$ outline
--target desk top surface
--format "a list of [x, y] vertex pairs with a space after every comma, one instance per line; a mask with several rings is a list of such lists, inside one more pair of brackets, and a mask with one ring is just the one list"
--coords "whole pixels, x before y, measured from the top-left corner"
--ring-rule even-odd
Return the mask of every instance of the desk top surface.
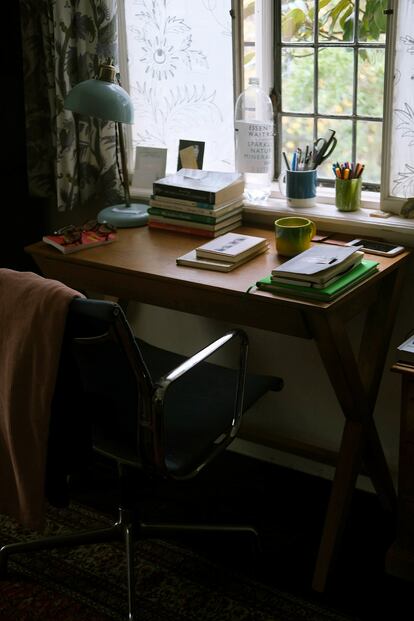
[[[124, 271], [144, 274], [150, 277], [173, 279], [201, 285], [223, 288], [244, 292], [259, 279], [269, 274], [273, 268], [284, 260], [276, 253], [274, 234], [272, 230], [260, 228], [240, 227], [235, 232], [264, 237], [269, 240], [269, 251], [252, 259], [245, 264], [228, 273], [181, 266], [176, 266], [176, 257], [186, 253], [209, 240], [203, 237], [151, 229], [142, 226], [141, 228], [122, 229], [118, 230], [118, 240], [112, 244], [88, 249], [66, 255], [42, 242], [30, 245], [25, 249], [32, 255], [82, 265], [88, 265], [98, 267], [103, 270], [123, 272]], [[409, 256], [408, 251], [393, 258], [365, 254], [368, 258], [378, 261], [380, 272], [391, 269]], [[261, 291], [260, 295], [269, 295]]]
[[268, 315], [271, 311], [270, 307], [283, 306], [298, 311], [309, 310], [343, 312], [346, 306], [346, 316], [354, 315], [366, 305], [365, 298], [373, 294], [371, 286], [387, 274], [402, 266], [409, 255], [409, 250], [393, 258], [365, 254], [368, 258], [377, 260], [379, 271], [349, 291], [330, 302], [323, 302], [276, 295], [254, 288], [253, 293], [246, 294], [248, 289], [267, 274], [282, 261], [275, 251], [274, 231], [268, 229], [248, 227], [239, 227], [236, 231], [250, 235], [265, 237], [269, 240], [269, 250], [230, 272], [225, 273], [176, 265], [176, 258], [206, 242], [206, 238], [141, 227], [118, 230], [118, 240], [113, 243], [65, 255], [41, 241], [27, 247], [26, 251], [31, 254], [46, 277], [61, 280], [76, 289], [93, 291], [125, 298], [181, 309], [187, 304], [200, 313], [203, 305], [212, 301], [214, 296], [220, 300], [220, 305], [241, 301], [241, 296], [246, 302], [245, 294], [250, 298], [250, 306], [260, 304], [266, 303]]

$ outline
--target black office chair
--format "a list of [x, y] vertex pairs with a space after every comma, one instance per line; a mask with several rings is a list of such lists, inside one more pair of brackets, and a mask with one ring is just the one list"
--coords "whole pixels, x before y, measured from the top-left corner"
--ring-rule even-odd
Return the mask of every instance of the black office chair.
[[[65, 378], [65, 370], [75, 359], [85, 393], [82, 397], [83, 411], [90, 412], [93, 448], [118, 464], [121, 494], [118, 520], [111, 528], [46, 538], [30, 542], [5, 545], [0, 550], [0, 571], [4, 574], [7, 569], [7, 559], [12, 554], [40, 549], [121, 539], [126, 545], [129, 621], [135, 620], [133, 544], [140, 537], [195, 532], [243, 533], [254, 537], [258, 534], [252, 527], [229, 525], [173, 524], [147, 524], [135, 520], [135, 490], [128, 485], [127, 474], [130, 467], [173, 479], [187, 479], [194, 476], [229, 445], [235, 437], [241, 421], [242, 412], [269, 390], [281, 390], [282, 379], [258, 375], [246, 375], [248, 344], [246, 334], [240, 330], [232, 330], [189, 358], [155, 347], [135, 338], [120, 306], [112, 302], [81, 299], [75, 299], [70, 305], [62, 350], [60, 379]], [[237, 355], [237, 369], [227, 368], [206, 360], [227, 346]], [[59, 427], [59, 411], [54, 411], [52, 425]], [[59, 377], [56, 391], [61, 390]]]

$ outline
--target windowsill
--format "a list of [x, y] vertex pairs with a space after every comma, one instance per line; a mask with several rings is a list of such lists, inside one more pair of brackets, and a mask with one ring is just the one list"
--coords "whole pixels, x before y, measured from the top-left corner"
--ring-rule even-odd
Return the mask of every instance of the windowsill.
[[[409, 219], [394, 215], [385, 218], [375, 217], [370, 214], [378, 213], [377, 209], [363, 207], [355, 212], [339, 212], [331, 202], [333, 193], [328, 189], [321, 188], [320, 199], [315, 206], [308, 208], [292, 208], [287, 206], [284, 198], [272, 198], [256, 203], [245, 202], [243, 213], [245, 221], [250, 224], [261, 224], [265, 226], [272, 226], [275, 218], [290, 215], [304, 216], [313, 220], [318, 228], [324, 231], [349, 233], [356, 236], [367, 235], [388, 241], [414, 247], [414, 219]], [[131, 187], [131, 196], [139, 200], [148, 201], [150, 192]], [[377, 201], [372, 199], [372, 193], [366, 194], [363, 198], [363, 205], [378, 205]]]
[[265, 225], [272, 225], [275, 218], [290, 215], [304, 216], [312, 219], [320, 230], [349, 233], [358, 236], [364, 234], [407, 245], [414, 246], [414, 220], [392, 215], [386, 218], [377, 218], [369, 215], [376, 212], [371, 209], [362, 208], [355, 212], [344, 213], [338, 211], [334, 205], [323, 203], [318, 203], [312, 208], [291, 208], [287, 206], [285, 200], [272, 198], [259, 204], [245, 203], [244, 212], [247, 222], [255, 222]]

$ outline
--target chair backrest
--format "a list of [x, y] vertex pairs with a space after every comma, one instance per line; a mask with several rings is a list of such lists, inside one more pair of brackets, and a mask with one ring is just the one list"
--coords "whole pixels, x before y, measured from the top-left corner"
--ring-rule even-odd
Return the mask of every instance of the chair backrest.
[[126, 463], [149, 465], [153, 463], [153, 427], [151, 402], [154, 391], [154, 385], [124, 313], [118, 304], [108, 301], [81, 299], [72, 300], [69, 310], [65, 334], [65, 348], [70, 348], [74, 355], [79, 369], [92, 424], [94, 449]]
[[[241, 330], [231, 330], [189, 358], [136, 340], [121, 307], [113, 302], [82, 299], [75, 299], [70, 306], [65, 334], [64, 351], [68, 350], [76, 356], [74, 366], [79, 369], [84, 390], [82, 412], [86, 411], [91, 421], [93, 445], [96, 450], [121, 463], [128, 464], [175, 478], [192, 477], [233, 441], [239, 427], [244, 401], [248, 407], [270, 388], [271, 378], [250, 376], [246, 382], [247, 348], [247, 335]], [[234, 367], [221, 366], [213, 362], [216, 353], [225, 347], [227, 353], [235, 355], [236, 363]]]

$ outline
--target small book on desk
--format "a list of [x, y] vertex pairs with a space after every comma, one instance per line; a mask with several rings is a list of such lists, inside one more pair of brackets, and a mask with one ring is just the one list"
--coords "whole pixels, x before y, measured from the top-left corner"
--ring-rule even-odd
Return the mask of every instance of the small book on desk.
[[223, 260], [215, 260], [197, 257], [196, 250], [193, 250], [177, 258], [176, 261], [177, 265], [223, 272], [229, 272], [235, 269], [241, 265], [249, 261], [266, 250], [266, 248], [256, 250], [253, 254], [246, 256], [238, 262], [230, 262]]
[[315, 283], [320, 286], [324, 286], [336, 276], [347, 271], [350, 268], [361, 262], [364, 253], [360, 251], [355, 247], [350, 247], [319, 244], [315, 245], [283, 263], [272, 270], [272, 277], [280, 283], [285, 279], [294, 280], [301, 284], [301, 280], [308, 283]]
[[116, 232], [112, 232], [103, 234], [93, 231], [81, 231], [81, 240], [67, 243], [64, 235], [45, 235], [41, 240], [57, 249], [64, 254], [68, 254], [111, 243], [116, 240], [117, 235]]
[[243, 194], [244, 188], [244, 180], [241, 173], [210, 171], [182, 168], [176, 173], [158, 180], [153, 183], [153, 194], [159, 196], [167, 196], [172, 198], [183, 199], [199, 202], [204, 202], [212, 205], [238, 198]]
[[196, 253], [198, 258], [204, 258], [219, 261], [224, 261], [228, 263], [237, 263], [245, 258], [253, 255], [259, 250], [263, 252], [268, 248], [268, 242], [266, 238], [235, 233], [227, 233], [219, 238], [196, 248]]
[[341, 295], [355, 286], [370, 276], [377, 271], [378, 262], [364, 259], [362, 261], [331, 284], [322, 288], [311, 286], [302, 286], [299, 281], [297, 285], [288, 283], [273, 282], [271, 275], [260, 280], [256, 283], [257, 289], [268, 291], [275, 294], [292, 297], [305, 298], [322, 301], [330, 301]]

